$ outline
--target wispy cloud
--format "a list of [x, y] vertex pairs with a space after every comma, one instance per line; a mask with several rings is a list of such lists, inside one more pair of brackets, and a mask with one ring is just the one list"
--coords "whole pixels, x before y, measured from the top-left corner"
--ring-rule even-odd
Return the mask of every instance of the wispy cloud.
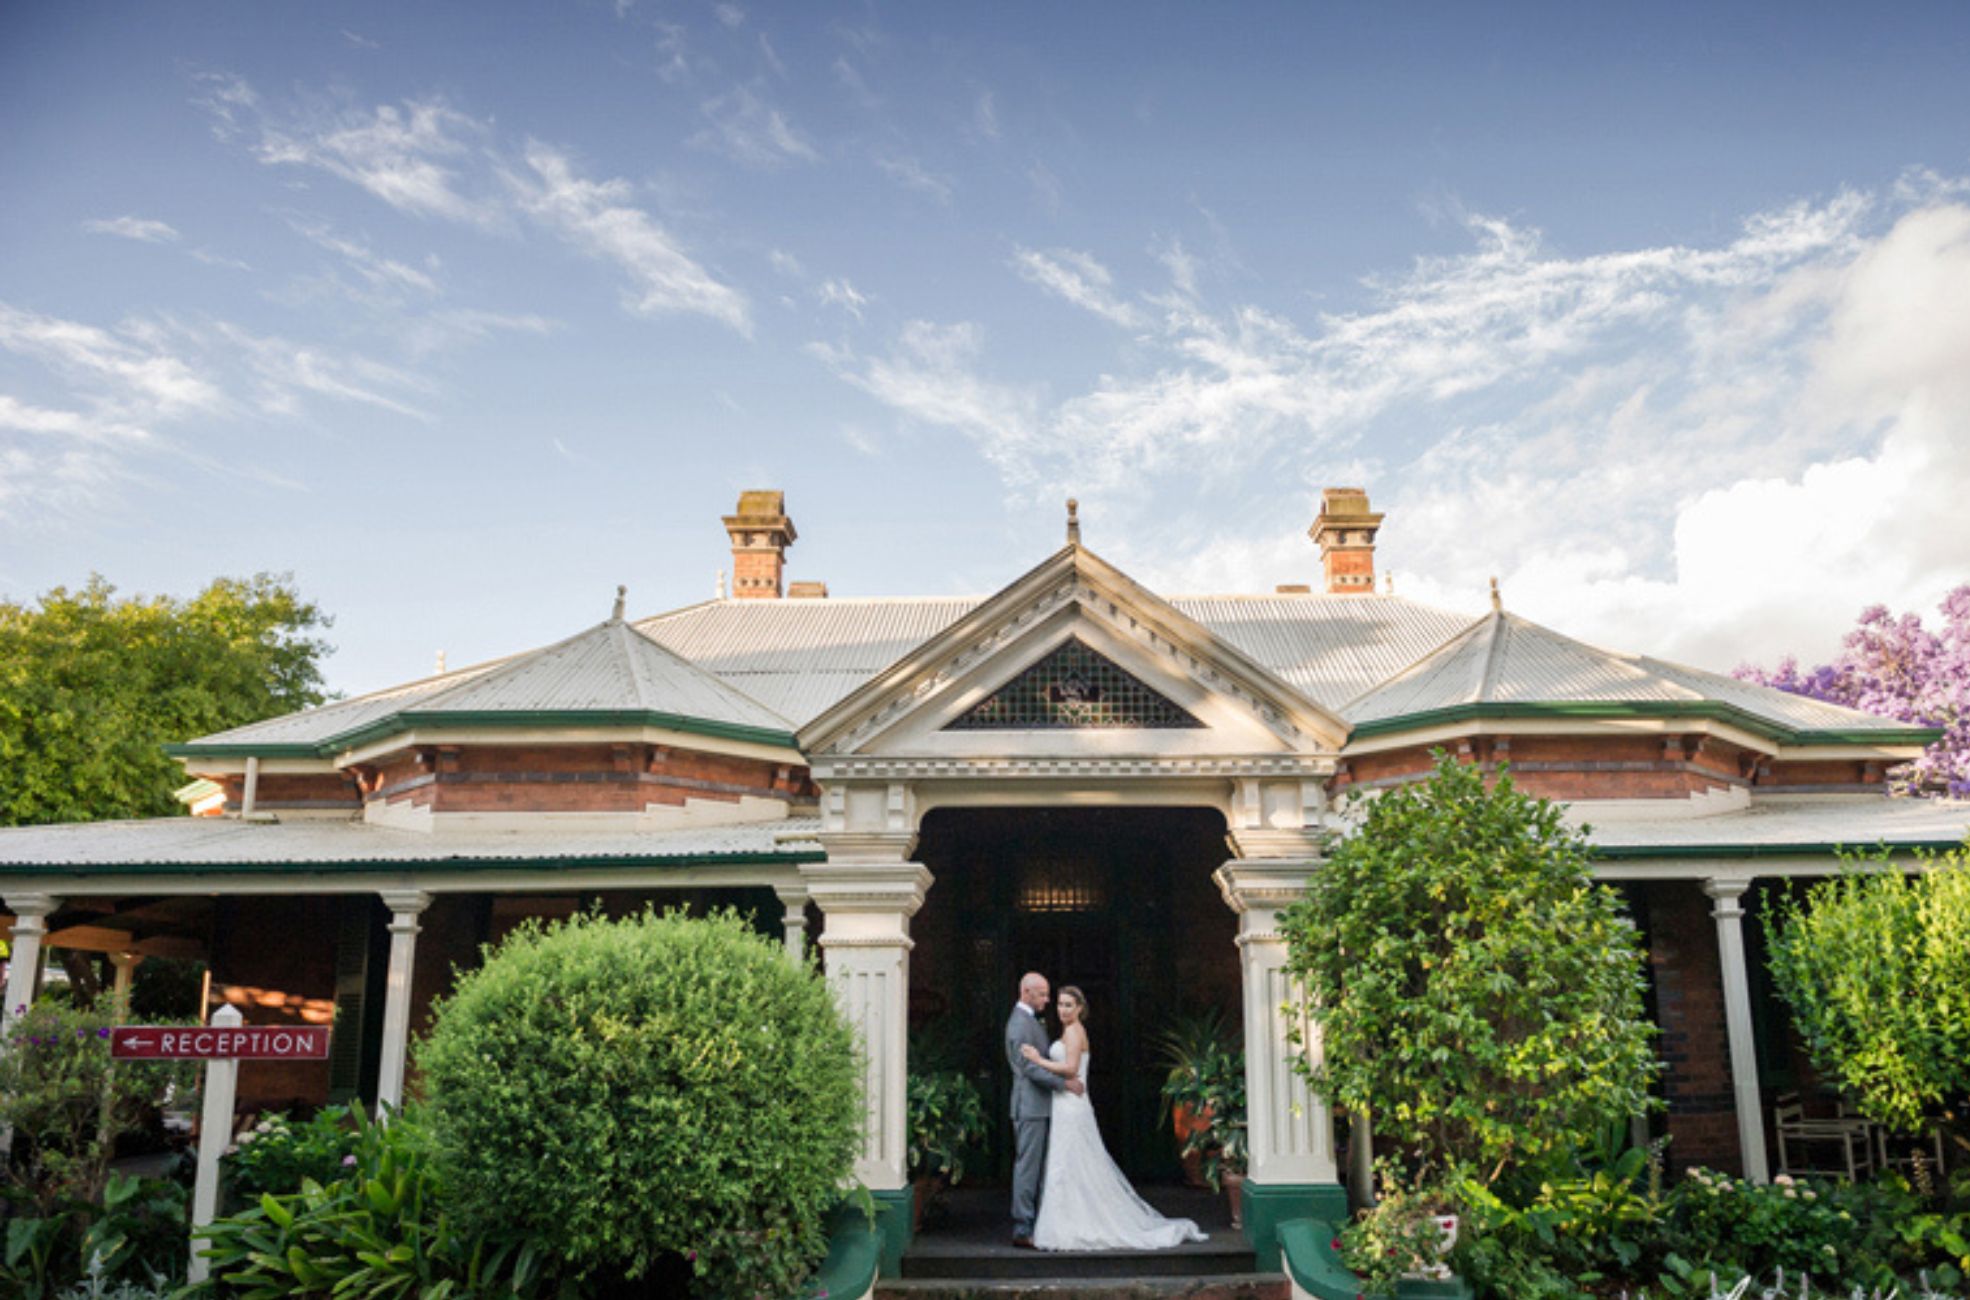
[[383, 47], [380, 42], [346, 28], [339, 33], [349, 45], [356, 48], [370, 50], [379, 50]]
[[726, 93], [704, 101], [699, 108], [709, 124], [689, 139], [693, 146], [722, 154], [748, 166], [771, 168], [794, 162], [818, 162], [820, 156], [792, 125], [783, 111], [767, 102], [747, 85], [737, 85]]
[[979, 135], [991, 140], [1001, 139], [1001, 130], [996, 107], [994, 94], [990, 89], [979, 93], [974, 103], [973, 124]]
[[1020, 247], [1015, 253], [1012, 264], [1022, 278], [1114, 324], [1129, 328], [1137, 328], [1143, 320], [1136, 308], [1115, 298], [1111, 273], [1088, 253], [1063, 249], [1044, 252]]
[[182, 358], [160, 348], [148, 340], [0, 303], [0, 349], [31, 357], [77, 383], [107, 389], [113, 397], [170, 418], [189, 412], [217, 410], [223, 403], [222, 392], [209, 377]]
[[746, 22], [746, 11], [737, 3], [721, 2], [713, 5], [713, 13], [721, 24], [730, 29], [736, 29]]
[[954, 195], [954, 183], [950, 177], [930, 171], [914, 158], [904, 155], [879, 155], [875, 160], [876, 166], [886, 175], [906, 189], [930, 198], [941, 204], [950, 204]]
[[[257, 157], [270, 165], [312, 166], [359, 187], [397, 210], [510, 235], [525, 220], [627, 276], [623, 305], [635, 314], [699, 313], [746, 332], [751, 328], [745, 296], [706, 270], [654, 216], [635, 203], [633, 186], [621, 179], [591, 180], [581, 175], [565, 152], [539, 140], [511, 146], [500, 140], [491, 125], [432, 98], [364, 109], [273, 111], [243, 79], [207, 73], [197, 79], [198, 101], [214, 114], [222, 138], [245, 138]], [[371, 287], [431, 293], [438, 288], [430, 270], [375, 254], [364, 244], [314, 223], [302, 223], [300, 233], [337, 255]]]
[[179, 239], [179, 232], [165, 221], [125, 215], [117, 218], [88, 220], [83, 223], [83, 229], [90, 233], [103, 234], [146, 243], [167, 243]]
[[150, 438], [148, 431], [136, 425], [94, 413], [34, 406], [0, 392], [0, 430], [60, 438], [75, 438], [89, 441], [112, 440], [144, 441]]
[[622, 180], [590, 181], [578, 175], [568, 157], [548, 145], [531, 141], [524, 152], [527, 174], [509, 173], [509, 180], [522, 208], [530, 217], [555, 230], [579, 249], [617, 265], [632, 281], [623, 301], [630, 310], [645, 315], [678, 312], [702, 314], [724, 322], [744, 334], [750, 334], [750, 314], [744, 295], [720, 281], [690, 256], [647, 213], [629, 203], [630, 186]]
[[816, 289], [816, 296], [823, 305], [839, 306], [858, 320], [862, 320], [863, 310], [870, 300], [845, 278], [833, 278], [825, 281]]
[[1118, 327], [1116, 366], [1055, 397], [992, 373], [976, 329], [914, 322], [887, 352], [811, 349], [844, 379], [916, 424], [946, 427], [976, 442], [1020, 503], [1075, 492], [1114, 527], [1119, 560], [1164, 590], [1305, 580], [1316, 562], [1303, 534], [1321, 484], [1363, 479], [1389, 513], [1381, 556], [1408, 594], [1454, 605], [1479, 603], [1489, 573], [1504, 575], [1508, 604], [1579, 636], [1723, 666], [1757, 646], [1825, 650], [1862, 602], [1926, 605], [1962, 575], [1960, 503], [1970, 491], [1970, 209], [1942, 185], [1908, 196], [1848, 193], [1752, 215], [1726, 240], [1563, 255], [1522, 223], [1464, 212], [1472, 247], [1367, 282], [1361, 307], [1293, 317], [1257, 305], [1213, 303], [1210, 272], [1173, 239], [1154, 248], [1168, 282], [1127, 293], [1091, 254], [1019, 249], [1014, 272]]
[[870, 88], [861, 72], [845, 58], [837, 57], [832, 65], [832, 72], [835, 79], [863, 109], [874, 110], [881, 107], [882, 99]]

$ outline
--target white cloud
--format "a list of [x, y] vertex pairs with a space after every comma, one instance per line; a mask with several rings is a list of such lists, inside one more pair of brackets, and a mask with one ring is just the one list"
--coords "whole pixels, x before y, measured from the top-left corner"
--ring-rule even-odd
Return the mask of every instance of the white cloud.
[[34, 406], [0, 392], [0, 430], [54, 437], [74, 438], [88, 441], [109, 440], [147, 440], [150, 436], [147, 431], [134, 425], [84, 412]]
[[769, 254], [769, 261], [773, 268], [781, 274], [796, 278], [804, 277], [805, 272], [799, 260], [795, 255], [779, 249], [773, 249]]
[[844, 278], [833, 278], [823, 282], [816, 291], [817, 298], [825, 305], [840, 306], [858, 321], [862, 319], [863, 309], [869, 302], [869, 298], [857, 290], [851, 282]]
[[232, 324], [216, 325], [217, 336], [232, 347], [250, 375], [260, 410], [286, 416], [298, 412], [301, 396], [308, 395], [372, 406], [415, 419], [430, 420], [429, 414], [405, 400], [407, 395], [429, 393], [430, 385], [411, 372], [357, 355], [339, 353], [274, 336], [258, 335]]
[[900, 155], [888, 155], [875, 158], [877, 167], [904, 188], [926, 196], [946, 206], [953, 200], [954, 184], [950, 177], [929, 171], [914, 158]]
[[335, 112], [278, 125], [264, 119], [255, 153], [264, 163], [315, 166], [357, 185], [393, 207], [414, 215], [483, 224], [496, 224], [500, 216], [497, 206], [484, 197], [465, 192], [463, 168], [486, 133], [486, 125], [434, 98]]
[[86, 232], [109, 235], [141, 242], [162, 243], [174, 241], [179, 238], [179, 232], [164, 221], [127, 215], [111, 219], [96, 219], [83, 222], [83, 228]]
[[978, 133], [986, 139], [997, 140], [1001, 138], [1001, 127], [998, 119], [993, 91], [985, 90], [978, 95], [974, 103], [973, 124]]
[[527, 214], [560, 234], [580, 250], [614, 263], [631, 278], [633, 287], [625, 295], [625, 306], [642, 315], [679, 312], [707, 315], [749, 335], [749, 309], [744, 295], [720, 281], [683, 251], [676, 241], [645, 212], [629, 204], [630, 186], [622, 180], [590, 181], [578, 176], [566, 156], [545, 144], [530, 142], [524, 153], [531, 176], [508, 174], [518, 201]]
[[982, 340], [974, 329], [913, 323], [887, 355], [815, 348], [844, 379], [917, 423], [946, 427], [977, 443], [1022, 506], [1078, 494], [1128, 568], [1163, 589], [1312, 580], [1319, 560], [1304, 535], [1322, 484], [1362, 482], [1388, 514], [1379, 558], [1407, 594], [1460, 608], [1481, 608], [1487, 576], [1502, 576], [1509, 606], [1589, 640], [1727, 668], [1741, 658], [1830, 652], [1862, 603], [1923, 608], [1970, 573], [1960, 505], [1970, 497], [1970, 206], [1952, 199], [1947, 179], [1922, 184], [1928, 199], [1846, 192], [1752, 216], [1722, 242], [1561, 254], [1522, 224], [1465, 213], [1473, 247], [1366, 283], [1363, 305], [1292, 319], [1273, 309], [1206, 302], [1196, 262], [1175, 239], [1157, 249], [1168, 287], [1128, 294], [1091, 254], [1019, 249], [1012, 266], [1022, 277], [1118, 326], [1117, 366], [1053, 396], [988, 374]]
[[769, 104], [748, 86], [736, 85], [729, 92], [704, 101], [699, 108], [710, 124], [690, 138], [690, 145], [716, 152], [753, 167], [773, 168], [791, 161], [816, 162], [821, 157], [778, 108]]
[[1012, 264], [1022, 278], [1117, 325], [1135, 329], [1141, 322], [1136, 309], [1114, 297], [1112, 274], [1089, 254], [1065, 249], [1043, 252], [1020, 247], [1015, 253]]
[[745, 23], [746, 11], [736, 3], [722, 2], [713, 5], [713, 11], [719, 22], [728, 28], [735, 29]]
[[141, 338], [115, 334], [93, 326], [40, 314], [0, 303], [0, 348], [30, 357], [82, 384], [107, 385], [110, 395], [168, 418], [195, 411], [214, 411], [223, 404], [223, 395], [211, 379], [183, 359]]
[[290, 226], [298, 233], [320, 247], [335, 254], [373, 288], [385, 290], [414, 290], [423, 294], [434, 295], [440, 292], [438, 284], [428, 273], [399, 261], [376, 254], [363, 241], [338, 235], [328, 223], [304, 218], [290, 218]]
[[369, 50], [379, 50], [383, 47], [380, 42], [344, 27], [340, 33], [346, 42], [352, 47]]

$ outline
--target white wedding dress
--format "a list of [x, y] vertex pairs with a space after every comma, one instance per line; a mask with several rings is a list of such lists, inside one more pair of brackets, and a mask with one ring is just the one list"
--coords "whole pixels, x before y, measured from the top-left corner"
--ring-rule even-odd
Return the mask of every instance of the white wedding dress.
[[[1187, 1241], [1208, 1239], [1192, 1220], [1165, 1218], [1140, 1198], [1109, 1155], [1101, 1137], [1090, 1098], [1063, 1090], [1053, 1093], [1050, 1130], [1038, 1215], [1033, 1234], [1034, 1245], [1043, 1251], [1163, 1250]], [[1064, 1044], [1056, 1041], [1049, 1047], [1049, 1058], [1057, 1063], [1065, 1059]], [[1082, 1053], [1077, 1074], [1085, 1086], [1090, 1054]]]

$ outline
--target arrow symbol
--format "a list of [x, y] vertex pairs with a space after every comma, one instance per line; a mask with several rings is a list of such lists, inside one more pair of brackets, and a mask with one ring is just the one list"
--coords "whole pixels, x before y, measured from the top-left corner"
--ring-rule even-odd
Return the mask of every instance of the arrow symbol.
[[132, 1035], [126, 1037], [124, 1041], [133, 1047], [146, 1047], [152, 1040], [146, 1037]]

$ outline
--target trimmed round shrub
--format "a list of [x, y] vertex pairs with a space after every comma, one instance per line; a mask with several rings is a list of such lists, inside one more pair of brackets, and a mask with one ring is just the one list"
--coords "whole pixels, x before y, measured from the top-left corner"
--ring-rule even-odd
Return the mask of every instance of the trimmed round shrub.
[[700, 920], [669, 912], [616, 921], [583, 915], [553, 927], [523, 926], [442, 1002], [418, 1054], [440, 1166], [454, 1211], [468, 1222], [516, 1228], [562, 1261], [569, 1272], [601, 1281], [669, 1272], [688, 1260], [695, 1295], [789, 1297], [826, 1253], [825, 1217], [839, 1200], [861, 1142], [863, 1109], [855, 1039], [822, 979], [728, 911]]

